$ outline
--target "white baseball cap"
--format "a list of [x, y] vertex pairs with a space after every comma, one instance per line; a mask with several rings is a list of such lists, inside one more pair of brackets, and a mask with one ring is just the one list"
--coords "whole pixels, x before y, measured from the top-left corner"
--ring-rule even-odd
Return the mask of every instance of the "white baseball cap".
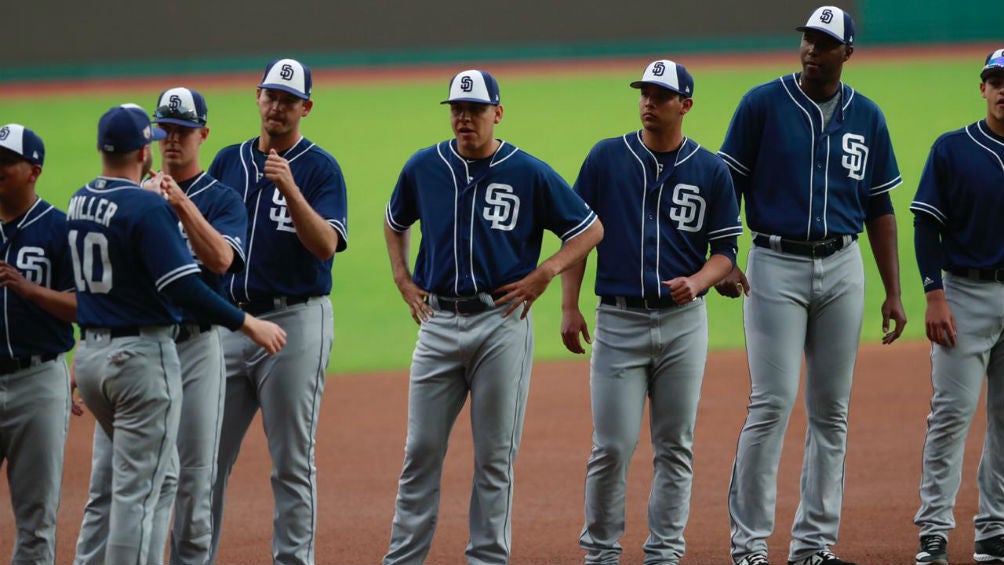
[[816, 9], [809, 17], [805, 25], [797, 27], [796, 31], [804, 32], [808, 30], [816, 30], [827, 34], [846, 45], [853, 45], [856, 31], [853, 18], [845, 11], [835, 6], [823, 6]]
[[685, 67], [670, 60], [655, 60], [647, 66], [641, 80], [630, 83], [631, 88], [640, 88], [646, 84], [658, 86], [675, 92], [689, 98], [693, 96], [694, 82], [692, 77]]
[[41, 166], [43, 165], [45, 153], [44, 145], [40, 137], [31, 130], [20, 124], [12, 123], [0, 127], [0, 147], [11, 151], [30, 163]]
[[285, 91], [305, 100], [310, 100], [312, 87], [311, 72], [307, 66], [294, 59], [285, 58], [272, 61], [267, 66], [259, 87], [268, 89]]
[[463, 71], [457, 74], [450, 80], [449, 98], [440, 103], [444, 104], [465, 101], [493, 105], [500, 105], [500, 96], [498, 83], [488, 72], [474, 69]]

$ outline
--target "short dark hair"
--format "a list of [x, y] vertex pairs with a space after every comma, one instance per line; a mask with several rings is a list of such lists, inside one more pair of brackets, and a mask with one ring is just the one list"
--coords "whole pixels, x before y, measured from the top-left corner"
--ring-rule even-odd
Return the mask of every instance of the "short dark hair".
[[28, 161], [21, 155], [14, 151], [4, 147], [0, 147], [0, 165], [11, 165], [21, 161]]

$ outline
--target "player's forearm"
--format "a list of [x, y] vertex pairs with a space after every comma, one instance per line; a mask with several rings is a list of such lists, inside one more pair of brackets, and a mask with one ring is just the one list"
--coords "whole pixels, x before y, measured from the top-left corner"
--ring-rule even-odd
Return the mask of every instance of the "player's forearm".
[[572, 239], [565, 241], [559, 250], [537, 268], [541, 271], [546, 273], [550, 280], [567, 269], [572, 265], [583, 260], [586, 256], [603, 238], [603, 228], [600, 220], [596, 219], [587, 229]]
[[398, 232], [390, 228], [385, 221], [384, 228], [385, 240], [390, 261], [393, 279], [398, 286], [407, 281], [411, 281], [411, 274], [407, 265], [410, 237], [410, 229], [403, 232]]
[[901, 293], [898, 257], [897, 230], [895, 216], [891, 214], [886, 214], [867, 221], [866, 224], [869, 241], [887, 297], [899, 297]]
[[580, 261], [569, 266], [561, 275], [561, 285], [562, 295], [561, 306], [562, 310], [578, 310], [580, 292], [588, 257], [588, 255]]
[[297, 188], [296, 190], [284, 195], [297, 237], [310, 253], [321, 260], [327, 260], [333, 257], [338, 247], [338, 232], [329, 224], [313, 209]]
[[734, 265], [731, 259], [725, 255], [717, 254], [713, 254], [705, 263], [702, 268], [691, 276], [692, 280], [698, 283], [702, 292], [707, 290], [719, 282], [732, 271]]
[[224, 274], [229, 270], [234, 258], [234, 251], [230, 244], [212, 226], [192, 203], [191, 205], [174, 207], [177, 213], [196, 257], [212, 272], [218, 274]]
[[35, 304], [47, 313], [66, 322], [76, 322], [77, 301], [75, 292], [67, 292], [54, 290], [38, 285], [32, 285], [30, 293], [26, 298]]

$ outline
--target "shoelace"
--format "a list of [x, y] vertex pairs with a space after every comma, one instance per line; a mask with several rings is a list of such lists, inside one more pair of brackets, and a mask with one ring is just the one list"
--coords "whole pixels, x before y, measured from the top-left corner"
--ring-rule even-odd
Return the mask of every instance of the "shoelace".
[[747, 565], [768, 565], [768, 561], [766, 556], [760, 554], [756, 554], [750, 557], [749, 557], [747, 561]]
[[922, 549], [926, 552], [930, 554], [943, 553], [945, 550], [946, 541], [941, 536], [925, 536], [922, 545]]

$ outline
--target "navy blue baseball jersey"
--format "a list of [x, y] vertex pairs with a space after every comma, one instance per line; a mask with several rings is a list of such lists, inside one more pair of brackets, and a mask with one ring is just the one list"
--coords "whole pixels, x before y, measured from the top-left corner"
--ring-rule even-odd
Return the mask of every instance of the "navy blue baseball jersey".
[[643, 143], [640, 130], [615, 138], [603, 140], [595, 145], [583, 163], [574, 189], [599, 216], [604, 226], [604, 237], [597, 247], [598, 257], [595, 290], [601, 296], [657, 297], [670, 295], [670, 290], [660, 283], [679, 276], [691, 276], [705, 264], [709, 251], [725, 255], [734, 262], [738, 236], [743, 232], [729, 168], [714, 154], [686, 137], [680, 148], [664, 157], [649, 150]]
[[[234, 260], [228, 272], [239, 273], [245, 268], [245, 258], [243, 240], [247, 232], [247, 216], [243, 203], [237, 193], [219, 182], [208, 174], [204, 172], [195, 177], [179, 183], [179, 186], [192, 201], [210, 225], [221, 234], [233, 250]], [[200, 266], [200, 277], [211, 289], [224, 298], [230, 298], [224, 288], [223, 276], [207, 270], [192, 251], [193, 260]], [[201, 317], [185, 310], [182, 322], [204, 321]], [[184, 228], [179, 221], [182, 236], [188, 241]]]
[[504, 142], [490, 158], [472, 162], [457, 154], [455, 139], [419, 151], [412, 156], [403, 168], [386, 210], [386, 223], [395, 231], [403, 231], [420, 220], [422, 236], [413, 279], [420, 288], [444, 296], [469, 296], [482, 292], [491, 292], [501, 286], [521, 279], [537, 267], [544, 229], [551, 231], [564, 241], [574, 238], [596, 221], [596, 215], [555, 171], [545, 163]]
[[68, 211], [68, 235], [78, 299], [77, 318], [81, 327], [110, 327], [161, 326], [179, 323], [181, 312], [160, 291], [173, 282], [185, 276], [199, 273], [199, 269], [179, 232], [178, 218], [162, 196], [121, 178], [99, 177], [74, 193]]
[[[66, 215], [52, 205], [39, 198], [21, 217], [0, 225], [0, 259], [16, 268], [29, 282], [58, 291], [73, 292], [73, 268], [67, 241], [67, 228]], [[0, 296], [0, 358], [21, 357], [40, 354], [57, 354], [70, 350], [75, 343], [71, 324], [50, 315], [34, 303], [23, 298], [8, 288], [1, 288]]]
[[[264, 176], [264, 165], [267, 155], [258, 150], [259, 137], [224, 148], [217, 155], [207, 172], [226, 186], [232, 187], [244, 201], [249, 224], [245, 243], [247, 267], [242, 274], [226, 274], [225, 285], [233, 302], [248, 302], [282, 296], [317, 296], [330, 294], [332, 284], [331, 271], [333, 259], [319, 260], [299, 241], [284, 197], [272, 182]], [[310, 205], [340, 235], [336, 254], [347, 248], [347, 197], [343, 174], [335, 158], [303, 136], [295, 145], [279, 155], [288, 161], [296, 184]]]
[[742, 99], [733, 117], [719, 154], [732, 170], [738, 199], [745, 200], [747, 226], [752, 232], [803, 240], [817, 240], [842, 235], [858, 234], [863, 230], [870, 199], [886, 193], [902, 182], [883, 114], [875, 103], [841, 82], [839, 92], [840, 100], [830, 122], [824, 130], [822, 110], [798, 87], [799, 72], [753, 88]]
[[983, 120], [940, 136], [932, 147], [913, 202], [910, 207], [914, 214], [925, 214], [934, 220], [940, 229], [943, 257], [942, 269], [1004, 269], [1004, 196], [1004, 139], [991, 132]]

